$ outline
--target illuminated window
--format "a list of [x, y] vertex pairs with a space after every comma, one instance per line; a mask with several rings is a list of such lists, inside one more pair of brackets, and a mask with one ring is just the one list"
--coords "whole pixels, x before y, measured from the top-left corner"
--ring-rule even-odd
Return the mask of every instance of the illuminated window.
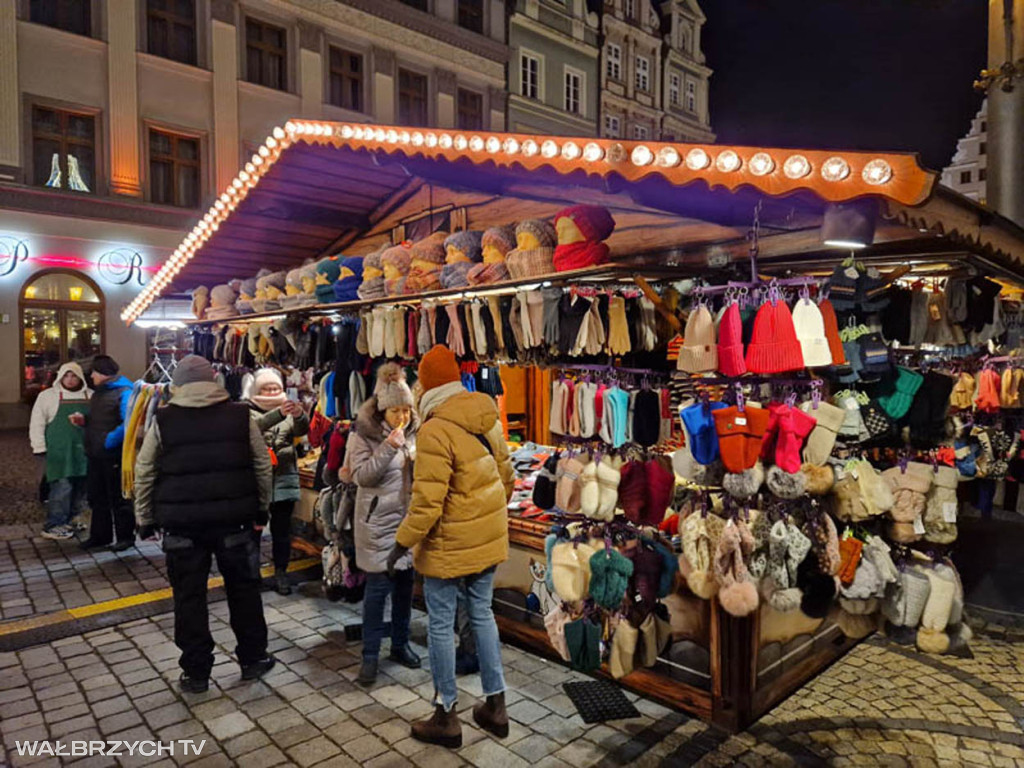
[[286, 64], [287, 50], [287, 34], [285, 29], [250, 18], [246, 22], [246, 77], [249, 82], [280, 90], [287, 90]]
[[150, 54], [192, 65], [196, 65], [196, 16], [194, 0], [147, 0], [147, 49]]
[[199, 139], [151, 129], [149, 136], [150, 182], [151, 202], [189, 208], [197, 208], [200, 201], [200, 154]]
[[89, 115], [37, 106], [32, 106], [32, 143], [33, 183], [37, 185], [83, 192], [95, 191], [95, 117]]
[[34, 275], [22, 289], [19, 304], [20, 331], [22, 338], [21, 378], [23, 399], [30, 404], [41, 390], [53, 385], [57, 369], [66, 362], [79, 362], [85, 369], [94, 356], [103, 353], [104, 321], [104, 302], [101, 292], [92, 281], [80, 274], [61, 270], [52, 270]]

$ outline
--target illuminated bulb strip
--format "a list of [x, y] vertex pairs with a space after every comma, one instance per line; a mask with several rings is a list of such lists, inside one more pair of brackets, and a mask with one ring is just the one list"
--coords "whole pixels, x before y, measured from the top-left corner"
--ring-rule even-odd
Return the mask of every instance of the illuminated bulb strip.
[[537, 154], [539, 150], [537, 142], [531, 139], [527, 139], [522, 144], [522, 152], [526, 157], [531, 157]]
[[459, 134], [454, 137], [453, 142], [453, 146], [456, 150], [460, 151], [464, 151], [468, 145], [468, 141], [465, 136]]
[[783, 166], [783, 172], [788, 178], [796, 180], [807, 176], [811, 171], [811, 164], [805, 156], [797, 154], [787, 158]]

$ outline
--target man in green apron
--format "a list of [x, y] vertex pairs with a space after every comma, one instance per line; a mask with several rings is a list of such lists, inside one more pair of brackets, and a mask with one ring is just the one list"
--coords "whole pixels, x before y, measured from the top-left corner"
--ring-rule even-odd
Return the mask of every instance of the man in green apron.
[[72, 415], [88, 413], [91, 393], [85, 384], [84, 376], [79, 364], [71, 362], [60, 367], [54, 386], [41, 392], [33, 407], [30, 424], [30, 439], [34, 454], [45, 461], [46, 479], [49, 484], [48, 511], [42, 534], [44, 538], [60, 540], [73, 538], [70, 522], [74, 514], [80, 512], [84, 504], [87, 466], [83, 429], [72, 422]]

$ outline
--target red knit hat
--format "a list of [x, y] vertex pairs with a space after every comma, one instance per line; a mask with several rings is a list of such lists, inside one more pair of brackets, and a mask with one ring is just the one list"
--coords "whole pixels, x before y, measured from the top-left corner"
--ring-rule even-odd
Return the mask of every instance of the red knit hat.
[[825, 337], [828, 342], [832, 357], [833, 365], [846, 365], [845, 352], [840, 338], [837, 319], [833, 305], [827, 298], [819, 303], [819, 309], [821, 313], [825, 331]]
[[751, 340], [746, 353], [746, 366], [749, 371], [760, 374], [775, 374], [800, 369], [804, 367], [801, 347], [796, 335], [791, 313], [785, 302], [769, 300], [761, 306], [755, 318]]
[[647, 480], [645, 467], [642, 462], [633, 460], [624, 464], [621, 470], [621, 478], [618, 490], [618, 503], [625, 513], [626, 518], [635, 524], [640, 524], [646, 520], [648, 505]]
[[582, 235], [589, 241], [597, 242], [607, 239], [614, 230], [615, 221], [605, 207], [590, 205], [578, 205], [564, 209], [557, 214], [554, 220], [556, 224], [560, 218], [567, 217], [573, 220]]
[[644, 466], [647, 491], [647, 504], [642, 520], [644, 524], [655, 526], [661, 523], [674, 498], [675, 484], [675, 475], [668, 457], [662, 454], [648, 460]]
[[747, 370], [744, 358], [744, 350], [742, 340], [742, 322], [737, 302], [732, 302], [726, 309], [719, 323], [718, 332], [718, 370], [726, 376], [735, 377], [745, 374]]
[[419, 365], [418, 376], [424, 392], [449, 383], [461, 381], [460, 369], [454, 353], [446, 346], [438, 344], [428, 351], [423, 357]]

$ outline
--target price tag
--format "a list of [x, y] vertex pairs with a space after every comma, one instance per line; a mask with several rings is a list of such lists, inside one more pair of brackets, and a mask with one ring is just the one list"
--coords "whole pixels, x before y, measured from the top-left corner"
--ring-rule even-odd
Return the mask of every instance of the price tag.
[[736, 417], [735, 421], [735, 425], [740, 426], [747, 426], [747, 421], [746, 417]]
[[844, 270], [844, 275], [848, 278], [852, 280], [856, 280], [860, 277], [856, 267], [852, 266]]
[[942, 510], [944, 522], [951, 523], [955, 523], [957, 520], [957, 503], [951, 501], [943, 503]]
[[489, 369], [485, 367], [481, 369], [481, 378], [486, 381], [489, 377]]
[[915, 519], [913, 523], [913, 530], [916, 535], [925, 535], [925, 529], [923, 521], [919, 514]]

